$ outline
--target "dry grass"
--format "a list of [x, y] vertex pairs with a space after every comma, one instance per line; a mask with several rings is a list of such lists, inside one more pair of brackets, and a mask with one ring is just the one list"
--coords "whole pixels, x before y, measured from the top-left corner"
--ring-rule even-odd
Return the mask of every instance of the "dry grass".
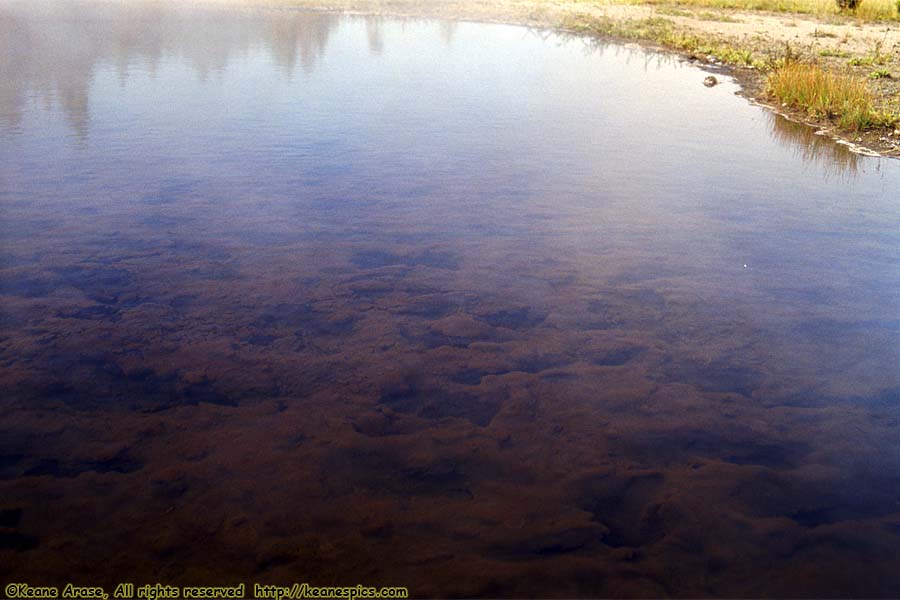
[[767, 82], [767, 92], [774, 98], [791, 108], [805, 112], [810, 118], [832, 120], [842, 129], [858, 131], [893, 125], [898, 122], [898, 115], [877, 111], [875, 97], [867, 86], [866, 80], [848, 73], [827, 71], [816, 65], [793, 62], [788, 62], [769, 74]]
[[900, 20], [900, 10], [898, 10], [897, 0], [862, 0], [855, 10], [841, 11], [834, 0], [619, 0], [625, 3], [634, 4], [657, 4], [724, 9], [757, 10], [791, 13], [808, 14], [820, 17], [827, 17], [843, 15], [867, 21], [895, 21]]

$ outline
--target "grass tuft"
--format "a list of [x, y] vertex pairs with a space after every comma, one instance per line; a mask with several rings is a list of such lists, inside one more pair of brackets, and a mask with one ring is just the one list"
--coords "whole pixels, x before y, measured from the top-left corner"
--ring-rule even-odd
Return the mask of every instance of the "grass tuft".
[[875, 98], [863, 79], [847, 73], [838, 73], [827, 71], [816, 65], [794, 62], [789, 62], [769, 73], [767, 84], [768, 94], [788, 107], [805, 112], [810, 118], [832, 120], [845, 130], [859, 131], [879, 127], [892, 126], [898, 123], [898, 115], [875, 110]]

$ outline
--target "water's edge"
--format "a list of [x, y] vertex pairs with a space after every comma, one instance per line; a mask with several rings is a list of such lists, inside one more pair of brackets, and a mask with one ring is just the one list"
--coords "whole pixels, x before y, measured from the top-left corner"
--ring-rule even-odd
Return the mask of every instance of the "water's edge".
[[534, 14], [524, 15], [516, 13], [505, 18], [491, 18], [482, 14], [472, 15], [458, 11], [458, 6], [449, 14], [427, 10], [428, 5], [423, 3], [421, 12], [403, 11], [389, 5], [377, 9], [340, 7], [316, 0], [305, 0], [303, 4], [286, 1], [283, 6], [273, 2], [262, 2], [251, 0], [246, 4], [255, 7], [333, 13], [363, 17], [387, 17], [399, 19], [430, 19], [468, 23], [518, 26], [555, 34], [607, 41], [625, 46], [637, 46], [643, 49], [680, 58], [701, 70], [717, 75], [727, 75], [740, 87], [736, 94], [742, 96], [752, 105], [761, 107], [790, 121], [814, 129], [816, 135], [824, 137], [858, 155], [870, 157], [900, 159], [900, 154], [878, 152], [861, 138], [854, 141], [837, 133], [835, 128], [826, 122], [813, 120], [801, 111], [771, 104], [765, 97], [765, 78], [759, 70], [710, 61], [687, 52], [664, 46], [649, 40], [637, 40], [602, 34], [580, 31], [547, 21]]

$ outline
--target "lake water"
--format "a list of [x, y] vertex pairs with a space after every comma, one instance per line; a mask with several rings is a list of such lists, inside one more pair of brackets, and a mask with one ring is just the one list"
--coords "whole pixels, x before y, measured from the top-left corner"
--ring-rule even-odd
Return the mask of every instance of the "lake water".
[[510, 26], [362, 17], [278, 9], [190, 8], [151, 2], [4, 2], [0, 8], [0, 581], [214, 585], [243, 582], [408, 586], [414, 596], [894, 596], [900, 592], [900, 162], [860, 156], [748, 103], [725, 74], [714, 89], [701, 85], [708, 72], [655, 52]]

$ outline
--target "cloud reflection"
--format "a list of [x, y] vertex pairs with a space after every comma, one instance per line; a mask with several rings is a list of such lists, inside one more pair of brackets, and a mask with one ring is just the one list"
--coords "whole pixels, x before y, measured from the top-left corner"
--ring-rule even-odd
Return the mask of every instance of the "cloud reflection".
[[[192, 65], [201, 81], [225, 69], [230, 60], [255, 47], [266, 47], [273, 61], [291, 75], [299, 65], [305, 74], [311, 73], [325, 51], [329, 38], [341, 18], [337, 14], [318, 12], [187, 7], [161, 3], [99, 3], [38, 1], [11, 3], [0, 8], [0, 114], [0, 128], [15, 132], [20, 126], [30, 97], [60, 104], [71, 128], [81, 137], [86, 135], [89, 123], [89, 92], [97, 66], [104, 63], [115, 65], [121, 80], [127, 79], [130, 68], [137, 64], [154, 73], [163, 57], [178, 57]], [[220, 19], [221, 10], [231, 10], [232, 18]], [[84, 17], [89, 6], [91, 18]]]

